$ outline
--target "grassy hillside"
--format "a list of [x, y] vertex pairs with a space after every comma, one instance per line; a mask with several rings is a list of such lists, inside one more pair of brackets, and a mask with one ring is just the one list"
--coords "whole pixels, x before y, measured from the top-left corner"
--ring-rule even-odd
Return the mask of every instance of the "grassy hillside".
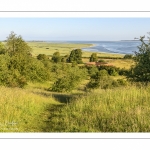
[[56, 101], [55, 100], [52, 96], [52, 95], [41, 89], [37, 89], [33, 88], [28, 89], [12, 88], [0, 87], [0, 132], [37, 132], [41, 131], [42, 133], [42, 129], [44, 125], [45, 118], [45, 114], [43, 114], [47, 108], [53, 105], [59, 105], [60, 103]]
[[89, 93], [79, 94], [67, 93], [69, 94], [52, 93], [44, 90], [44, 85], [39, 88], [36, 88], [31, 85], [25, 89], [12, 88], [0, 87], [0, 132], [150, 132], [150, 118], [149, 114], [150, 108], [149, 109], [150, 101], [150, 87], [143, 87], [129, 86], [112, 89], [103, 90], [101, 89], [93, 91]]
[[150, 87], [144, 88], [145, 87], [138, 88], [134, 86], [129, 86], [131, 87], [119, 88], [111, 90], [97, 90], [90, 93], [85, 94], [84, 96], [80, 96], [75, 99], [64, 107], [60, 109], [60, 108], [56, 111], [54, 111], [54, 114], [50, 114], [49, 118], [49, 125], [46, 131], [57, 132], [150, 132], [150, 118], [149, 113], [150, 109], [149, 105], [150, 105]]
[[[35, 58], [36, 62], [31, 65], [32, 70], [27, 72], [27, 75], [33, 72], [37, 75], [41, 76], [49, 70], [50, 75], [48, 80], [44, 80], [42, 84], [40, 81], [35, 81], [31, 83], [34, 80], [28, 81], [24, 88], [11, 88], [0, 86], [0, 132], [142, 132], [146, 132], [150, 130], [149, 121], [150, 119], [148, 115], [149, 109], [149, 102], [150, 96], [149, 87], [145, 88], [145, 87], [128, 86], [128, 84], [123, 87], [118, 87], [111, 89], [102, 89], [94, 90], [90, 92], [86, 91], [88, 82], [90, 81], [90, 74], [86, 74], [87, 72], [86, 68], [82, 67], [77, 69], [77, 66], [71, 66], [72, 64], [68, 66], [63, 63], [54, 64], [48, 60], [41, 62]], [[38, 42], [28, 42], [29, 46], [31, 46], [33, 56], [35, 57], [39, 54], [44, 54], [52, 56], [54, 52], [59, 51], [62, 56], [69, 54], [72, 49], [77, 48], [81, 48], [91, 46], [90, 44], [51, 43]], [[122, 59], [116, 59], [119, 58], [123, 58], [123, 55], [115, 54], [98, 53], [99, 59], [103, 59], [107, 62], [117, 67], [129, 69], [133, 62], [132, 60]], [[52, 92], [47, 90], [52, 89], [54, 81], [55, 85], [62, 88], [69, 85], [69, 86], [81, 76], [86, 78], [74, 84], [78, 87], [67, 93]], [[88, 62], [92, 52], [83, 52], [83, 61], [84, 63]], [[14, 66], [14, 72], [14, 76], [10, 80], [10, 84], [15, 76], [19, 75]], [[122, 79], [125, 77], [119, 75], [111, 77], [115, 79]], [[39, 71], [40, 75], [35, 71], [34, 64], [37, 64], [37, 70]], [[46, 70], [42, 71], [40, 66], [46, 66]], [[8, 69], [4, 68], [1, 72], [2, 73]], [[2, 54], [1, 57], [6, 61]], [[6, 72], [2, 77], [9, 73]], [[28, 61], [30, 65], [32, 61]], [[59, 78], [58, 82], [55, 82]], [[82, 71], [79, 69], [82, 68]]]

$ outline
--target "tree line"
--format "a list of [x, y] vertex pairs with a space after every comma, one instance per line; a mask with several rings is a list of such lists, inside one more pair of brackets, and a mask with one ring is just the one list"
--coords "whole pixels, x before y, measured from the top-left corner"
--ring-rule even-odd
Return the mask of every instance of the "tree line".
[[[150, 42], [145, 43], [141, 36], [140, 40], [142, 44], [138, 47], [140, 51], [136, 52], [134, 57], [129, 55], [124, 57], [126, 59], [134, 59], [136, 64], [130, 70], [120, 69], [113, 66], [98, 66], [100, 67], [92, 66], [94, 67], [83, 66], [81, 67], [77, 65], [83, 63], [82, 58], [82, 49], [75, 49], [70, 52], [70, 54], [62, 57], [58, 51], [54, 53], [50, 60], [47, 55], [43, 54], [39, 54], [36, 58], [32, 57], [32, 50], [19, 34], [19, 37], [12, 31], [7, 38], [5, 44], [1, 42], [0, 45], [0, 85], [12, 87], [23, 87], [29, 82], [37, 82], [52, 81], [53, 83], [49, 89], [53, 91], [60, 92], [68, 92], [76, 88], [80, 84], [82, 80], [88, 79], [90, 81], [87, 84], [86, 88], [108, 88], [112, 87], [126, 84], [124, 80], [119, 80], [115, 81], [110, 78], [111, 76], [122, 75], [126, 76], [129, 81], [134, 82], [142, 82], [147, 84], [150, 80]], [[98, 61], [97, 53], [94, 53], [90, 56], [89, 61], [94, 62]]]

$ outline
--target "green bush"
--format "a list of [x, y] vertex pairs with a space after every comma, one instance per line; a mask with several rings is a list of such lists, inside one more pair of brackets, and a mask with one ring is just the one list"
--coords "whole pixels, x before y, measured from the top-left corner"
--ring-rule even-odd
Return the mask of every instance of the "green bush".
[[88, 70], [89, 75], [92, 76], [99, 72], [98, 68], [95, 66], [91, 66], [93, 67], [89, 67]]
[[131, 54], [127, 54], [122, 58], [127, 59], [132, 59], [133, 57], [133, 55]]
[[0, 55], [3, 54], [5, 54], [6, 51], [3, 43], [0, 42]]
[[72, 68], [69, 64], [65, 70], [61, 70], [63, 71], [58, 73], [61, 74], [61, 77], [58, 77], [52, 86], [51, 90], [57, 92], [69, 92], [75, 89], [78, 85], [83, 79], [86, 79], [87, 75], [87, 70], [85, 68], [81, 69], [77, 66], [73, 67]]
[[92, 53], [89, 60], [91, 62], [96, 62], [98, 60], [97, 53]]
[[52, 62], [58, 63], [61, 62], [61, 58], [62, 59], [59, 52], [55, 52], [52, 57]]
[[39, 54], [37, 57], [38, 60], [48, 60], [48, 56], [44, 54]]

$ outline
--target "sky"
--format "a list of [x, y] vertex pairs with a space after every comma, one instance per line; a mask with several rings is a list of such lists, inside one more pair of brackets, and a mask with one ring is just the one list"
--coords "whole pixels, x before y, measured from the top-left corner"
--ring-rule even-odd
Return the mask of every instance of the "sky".
[[33, 40], [56, 41], [108, 41], [129, 40], [134, 40], [135, 37], [138, 38], [143, 35], [148, 36], [147, 32], [150, 32], [150, 18], [0, 18], [0, 40], [6, 40], [11, 31], [15, 32], [17, 35], [21, 35], [24, 40]]

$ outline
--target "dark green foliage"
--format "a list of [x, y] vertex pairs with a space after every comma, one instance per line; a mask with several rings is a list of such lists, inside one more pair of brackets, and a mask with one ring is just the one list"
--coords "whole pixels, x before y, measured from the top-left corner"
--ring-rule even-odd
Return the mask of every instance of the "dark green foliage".
[[130, 71], [130, 75], [129, 73], [128, 78], [132, 80], [133, 81], [139, 82], [143, 82], [148, 83], [150, 80], [150, 42], [146, 43], [144, 41], [144, 37], [141, 37], [140, 40], [143, 43], [138, 47], [139, 51], [137, 52], [135, 52], [135, 59], [134, 57], [135, 62], [135, 66], [132, 67]]
[[91, 76], [90, 82], [87, 84], [87, 88], [93, 88], [91, 89], [102, 87], [100, 86], [105, 86], [103, 82], [108, 81], [108, 72], [104, 69], [102, 70], [101, 70], [95, 74]]
[[48, 56], [44, 54], [39, 54], [37, 57], [38, 60], [48, 60]]
[[97, 62], [98, 59], [97, 54], [98, 53], [92, 53], [92, 54], [89, 60], [91, 62]]
[[104, 70], [101, 70], [94, 75], [92, 75], [88, 84], [87, 83], [87, 88], [92, 89], [100, 88], [103, 89], [113, 88], [116, 87], [123, 86], [127, 85], [127, 81], [122, 79], [114, 80], [110, 77], [107, 71], [108, 70], [102, 69]]
[[31, 57], [30, 53], [31, 51], [31, 49], [27, 44], [21, 37], [22, 36], [16, 36], [12, 31], [11, 33], [7, 39], [5, 53], [0, 55], [0, 84], [3, 85], [13, 87], [24, 87], [27, 83], [29, 81], [35, 82], [39, 81], [38, 82], [44, 81], [49, 79], [49, 73], [43, 62], [38, 60], [38, 59]]
[[6, 50], [5, 52], [5, 48], [3, 44], [3, 43], [0, 42], [0, 55], [3, 54], [5, 54]]
[[131, 54], [127, 54], [122, 58], [127, 59], [132, 59], [133, 57], [133, 55]]
[[120, 69], [114, 66], [99, 66], [99, 68], [98, 66], [99, 70], [103, 70], [103, 69], [107, 70], [108, 74], [112, 76], [116, 76], [120, 73], [119, 72]]
[[51, 89], [52, 91], [61, 92], [69, 92], [76, 88], [81, 81], [87, 77], [87, 72], [85, 68], [84, 69], [80, 69], [78, 66], [72, 67], [70, 65], [66, 65], [65, 71], [63, 67], [63, 70], [58, 70], [60, 71], [59, 74], [61, 74], [61, 77], [58, 77], [56, 81], [54, 83]]
[[61, 62], [61, 58], [62, 59], [59, 52], [55, 52], [52, 57], [52, 62], [58, 63]]
[[120, 68], [122, 69], [119, 69], [119, 75], [121, 75], [128, 76], [128, 75], [130, 71], [130, 70], [124, 68]]
[[89, 75], [92, 76], [99, 72], [98, 68], [95, 66], [91, 66], [93, 67], [89, 67], [88, 70]]
[[63, 63], [67, 62], [69, 56], [67, 55], [65, 55], [65, 56], [61, 58], [61, 62], [65, 62]]
[[83, 63], [82, 60], [82, 53], [81, 49], [74, 49], [76, 50], [72, 50], [69, 57], [68, 58], [68, 62], [73, 63], [71, 62], [76, 62], [78, 64], [82, 64]]

